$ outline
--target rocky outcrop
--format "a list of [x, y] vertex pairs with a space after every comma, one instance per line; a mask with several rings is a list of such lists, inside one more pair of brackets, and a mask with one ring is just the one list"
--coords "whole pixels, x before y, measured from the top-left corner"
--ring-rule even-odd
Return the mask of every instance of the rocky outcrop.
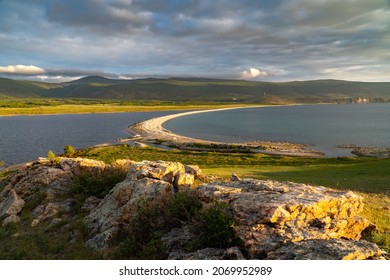
[[4, 222], [4, 224], [8, 224], [11, 221], [15, 221], [19, 220], [15, 217], [22, 211], [25, 201], [19, 197], [19, 196], [14, 189], [11, 189], [8, 193], [6, 197], [0, 202], [0, 220], [9, 219]]
[[340, 238], [359, 240], [363, 231], [367, 228], [373, 226], [370, 222], [356, 215], [363, 210], [362, 197], [350, 192], [336, 191], [326, 188], [293, 183], [283, 183], [275, 181], [264, 181], [248, 179], [236, 182], [222, 183], [216, 184], [215, 182], [198, 187], [199, 196], [205, 201], [216, 200], [226, 202], [232, 205], [234, 213], [237, 234], [244, 242], [250, 258], [265, 257], [271, 252], [289, 243], [315, 239], [326, 240]]
[[271, 252], [269, 252], [267, 258], [275, 260], [361, 260], [380, 257], [381, 253], [376, 245], [363, 240], [357, 241], [358, 240], [335, 239], [324, 240], [322, 239], [313, 239], [309, 240], [305, 240], [300, 242], [291, 242]]
[[123, 227], [129, 224], [136, 213], [140, 203], [149, 203], [160, 199], [168, 194], [173, 192], [176, 188], [188, 187], [192, 186], [195, 176], [199, 175], [199, 169], [176, 162], [166, 162], [160, 161], [154, 162], [144, 161], [132, 165], [128, 173], [126, 180], [116, 185], [112, 190], [90, 214], [85, 217], [85, 221], [91, 231], [93, 237], [86, 242], [89, 246], [95, 248], [107, 248], [113, 236]]
[[[235, 176], [229, 181], [213, 181], [196, 186], [195, 180], [204, 176], [198, 167], [185, 165], [177, 162], [145, 161], [136, 163], [126, 160], [120, 160], [110, 165], [96, 160], [60, 158], [56, 164], [46, 160], [41, 160], [21, 167], [1, 182], [0, 197], [0, 222], [4, 225], [21, 222], [20, 214], [24, 206], [29, 204], [29, 219], [22, 221], [30, 227], [36, 227], [43, 224], [51, 225], [73, 219], [82, 212], [85, 216], [83, 220], [89, 231], [86, 243], [89, 247], [97, 249], [110, 249], [115, 236], [130, 225], [142, 206], [149, 205], [171, 197], [173, 193], [180, 192], [189, 188], [195, 191], [204, 208], [216, 202], [228, 203], [234, 222], [234, 230], [241, 243], [240, 247], [222, 248], [204, 248], [191, 253], [188, 245], [195, 238], [189, 224], [181, 224], [163, 235], [161, 241], [166, 249], [166, 256], [171, 259], [284, 259], [379, 259], [382, 252], [375, 244], [360, 240], [365, 231], [372, 229], [374, 225], [359, 215], [363, 208], [363, 198], [353, 192], [337, 191], [325, 187], [285, 182], [244, 179]], [[83, 200], [82, 206], [74, 197], [69, 197], [72, 180], [81, 173], [94, 176], [119, 169], [128, 170], [126, 178], [115, 186], [103, 199], [91, 196]]]
[[82, 174], [89, 174], [92, 176], [99, 174], [106, 170], [110, 171], [115, 169], [124, 168], [128, 169], [132, 162], [127, 160], [118, 161], [112, 165], [108, 165], [101, 161], [79, 158], [57, 158], [57, 162], [52, 163], [49, 159], [41, 158], [36, 161], [18, 167], [9, 177], [4, 180], [5, 185], [0, 194], [0, 223], [2, 220], [3, 225], [20, 221], [18, 215], [22, 210], [26, 202], [33, 204], [37, 203], [36, 208], [32, 209], [31, 214], [33, 219], [31, 225], [36, 227], [40, 222], [51, 220], [63, 214], [63, 216], [72, 211], [71, 205], [74, 205], [74, 200], [64, 200], [64, 195], [69, 193], [72, 180], [75, 176]]

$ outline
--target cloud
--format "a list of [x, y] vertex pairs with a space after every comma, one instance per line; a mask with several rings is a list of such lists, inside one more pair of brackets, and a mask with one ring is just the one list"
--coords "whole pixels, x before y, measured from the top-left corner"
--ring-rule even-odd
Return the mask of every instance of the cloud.
[[49, 83], [57, 83], [68, 82], [70, 81], [79, 79], [83, 77], [84, 76], [70, 76], [72, 77], [66, 76], [53, 76], [43, 75], [39, 75], [35, 77], [36, 79], [37, 80]]
[[[119, 76], [127, 72], [131, 77], [138, 76], [145, 77], [151, 73], [155, 76], [198, 76], [255, 79], [278, 80], [336, 78], [341, 77], [340, 71], [330, 71], [356, 65], [364, 65], [365, 69], [354, 69], [341, 76], [346, 79], [354, 79], [362, 77], [373, 80], [382, 76], [390, 66], [388, 51], [390, 36], [390, 0], [344, 0], [282, 0], [264, 1], [242, 0], [215, 0], [211, 1], [191, 0], [83, 0], [38, 0], [30, 1], [0, 0], [0, 60], [3, 65], [14, 65], [20, 63], [44, 67], [44, 74], [39, 73], [44, 79], [93, 74]], [[0, 73], [11, 73], [3, 69]]]
[[239, 77], [243, 79], [251, 79], [261, 77], [266, 77], [271, 75], [268, 72], [260, 70], [256, 68], [251, 68], [248, 70], [242, 71]]
[[41, 68], [31, 65], [28, 66], [24, 65], [11, 65], [7, 66], [0, 66], [0, 74], [17, 75], [25, 75], [29, 76], [33, 75], [37, 75], [45, 73], [45, 70]]

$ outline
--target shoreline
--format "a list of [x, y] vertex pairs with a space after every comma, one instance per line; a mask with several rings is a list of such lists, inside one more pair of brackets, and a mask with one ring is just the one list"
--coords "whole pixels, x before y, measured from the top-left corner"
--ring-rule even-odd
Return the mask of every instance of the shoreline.
[[180, 135], [168, 130], [163, 127], [163, 123], [176, 118], [196, 114], [237, 109], [254, 108], [258, 108], [272, 106], [298, 106], [296, 105], [268, 105], [246, 106], [231, 108], [225, 108], [184, 112], [146, 120], [130, 125], [127, 130], [133, 137], [127, 139], [121, 140], [121, 142], [132, 141], [137, 141], [151, 143], [160, 147], [167, 146], [183, 150], [204, 151], [213, 151], [232, 152], [237, 151], [242, 152], [259, 153], [275, 155], [302, 156], [313, 157], [322, 157], [323, 153], [313, 150], [306, 150], [307, 145], [294, 143], [280, 142], [263, 141], [236, 143], [231, 143], [198, 139]]

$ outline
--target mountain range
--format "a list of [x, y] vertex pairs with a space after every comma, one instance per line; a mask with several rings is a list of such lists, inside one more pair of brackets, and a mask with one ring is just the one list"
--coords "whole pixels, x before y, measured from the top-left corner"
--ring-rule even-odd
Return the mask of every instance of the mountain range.
[[127, 80], [119, 79], [111, 79], [99, 76], [89, 76], [76, 80], [63, 83], [47, 83], [34, 81], [0, 78], [0, 99], [19, 98], [84, 98], [118, 100], [153, 100], [199, 102], [238, 102], [261, 103], [355, 103], [390, 102], [390, 82], [360, 82], [337, 80], [324, 80], [277, 82], [263, 82], [239, 80], [233, 80], [198, 78], [176, 78], [160, 79], [154, 78]]

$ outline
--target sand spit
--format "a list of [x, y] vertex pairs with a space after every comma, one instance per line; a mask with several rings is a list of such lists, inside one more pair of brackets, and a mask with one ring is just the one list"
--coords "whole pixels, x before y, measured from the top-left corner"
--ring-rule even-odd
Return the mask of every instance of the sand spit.
[[282, 155], [303, 156], [318, 157], [324, 155], [320, 152], [306, 149], [307, 145], [282, 142], [268, 142], [261, 141], [241, 143], [228, 143], [198, 139], [182, 136], [174, 133], [164, 128], [163, 124], [172, 119], [184, 116], [208, 112], [259, 107], [264, 107], [267, 105], [257, 106], [215, 109], [185, 112], [146, 120], [129, 126], [127, 130], [133, 135], [133, 137], [125, 140], [134, 140], [156, 144], [160, 144], [162, 146], [168, 146], [184, 150], [209, 151], [218, 151], [231, 152], [235, 151]]

